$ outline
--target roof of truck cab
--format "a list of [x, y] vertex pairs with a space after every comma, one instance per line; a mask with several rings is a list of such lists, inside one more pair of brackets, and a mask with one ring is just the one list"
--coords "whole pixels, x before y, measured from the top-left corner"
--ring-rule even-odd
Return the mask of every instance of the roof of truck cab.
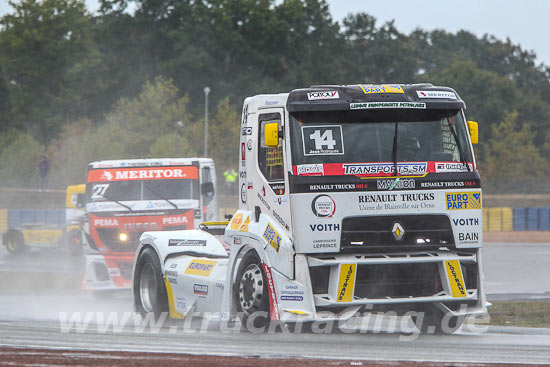
[[199, 164], [197, 165], [213, 164], [213, 160], [210, 158], [200, 158], [194, 157], [192, 158], [157, 158], [135, 159], [107, 160], [92, 162], [88, 164], [88, 169], [109, 168], [145, 167], [158, 166], [181, 166]]
[[290, 112], [307, 111], [320, 111], [366, 109], [413, 108], [436, 109], [458, 109], [465, 108], [465, 103], [454, 89], [447, 87], [424, 83], [422, 84], [370, 84], [348, 85], [318, 85], [307, 88], [293, 90], [288, 95], [286, 106]]

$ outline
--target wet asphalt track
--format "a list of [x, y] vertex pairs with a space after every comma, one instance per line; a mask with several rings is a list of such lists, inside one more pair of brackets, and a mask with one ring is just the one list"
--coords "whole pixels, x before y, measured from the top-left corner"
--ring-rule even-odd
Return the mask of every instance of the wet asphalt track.
[[[158, 329], [136, 332], [135, 324], [127, 323], [125, 328], [115, 331], [111, 328], [99, 330], [94, 318], [86, 329], [62, 332], [58, 312], [66, 312], [69, 317], [76, 312], [98, 312], [123, 314], [131, 310], [129, 294], [121, 294], [105, 299], [99, 299], [64, 285], [52, 287], [42, 284], [25, 283], [11, 288], [11, 274], [21, 277], [31, 273], [54, 274], [60, 278], [77, 278], [81, 277], [79, 260], [71, 259], [60, 254], [52, 255], [46, 252], [33, 254], [29, 259], [9, 259], [0, 252], [0, 345], [83, 350], [139, 351], [272, 357], [297, 357], [343, 359], [513, 363], [529, 363], [550, 364], [550, 330], [522, 328], [490, 328], [481, 334], [468, 331], [446, 336], [424, 335], [407, 339], [404, 333], [375, 333], [371, 330], [364, 334], [291, 334], [282, 332], [263, 334], [222, 332], [215, 326], [202, 333], [192, 333], [180, 323], [168, 323]], [[547, 273], [550, 263], [550, 245], [538, 244], [487, 244], [484, 250], [484, 266], [487, 292], [495, 299], [514, 298], [550, 298], [550, 284]]]

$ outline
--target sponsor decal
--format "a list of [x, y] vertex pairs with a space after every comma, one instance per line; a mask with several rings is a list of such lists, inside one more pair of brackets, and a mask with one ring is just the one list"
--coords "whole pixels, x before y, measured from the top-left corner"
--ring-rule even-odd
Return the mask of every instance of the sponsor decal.
[[396, 202], [399, 197], [401, 201], [431, 201], [435, 199], [435, 193], [414, 193], [412, 194], [372, 194], [362, 195], [358, 197], [359, 203], [377, 203], [392, 202]]
[[277, 252], [279, 251], [280, 246], [282, 238], [281, 237], [272, 226], [268, 223], [263, 234], [263, 237], [273, 249]]
[[245, 144], [243, 141], [241, 144], [241, 166], [244, 167], [246, 166], [246, 149]]
[[241, 128], [241, 135], [245, 136], [252, 135], [252, 127], [245, 127]]
[[394, 189], [398, 190], [407, 189], [415, 189], [415, 180], [411, 179], [403, 179], [399, 178], [393, 179], [381, 179], [377, 180], [377, 186], [378, 190], [388, 190], [390, 191]]
[[285, 191], [285, 184], [283, 183], [277, 183], [273, 184], [269, 184], [273, 192], [277, 195], [284, 195]]
[[417, 91], [417, 94], [419, 98], [444, 99], [457, 99], [455, 93], [447, 91]]
[[232, 217], [232, 218], [230, 226], [230, 229], [235, 230], [239, 229], [240, 225], [241, 226], [243, 219], [243, 215], [240, 213], [239, 213]]
[[388, 84], [390, 85], [362, 85], [361, 88], [365, 94], [391, 93], [397, 93], [402, 94], [405, 92], [404, 91], [400, 85], [392, 84]]
[[442, 188], [463, 187], [476, 187], [479, 185], [474, 181], [448, 181], [434, 182], [429, 181], [425, 182], [421, 182], [421, 184], [420, 184], [422, 188]]
[[185, 274], [195, 275], [202, 276], [209, 276], [213, 269], [218, 262], [214, 260], [192, 260], [186, 269]]
[[240, 171], [239, 174], [239, 178], [245, 179], [246, 177], [247, 179], [247, 175], [246, 171]]
[[297, 296], [285, 295], [281, 295], [281, 297], [280, 297], [282, 301], [303, 301], [303, 296]]
[[467, 165], [463, 163], [455, 162], [436, 162], [435, 165], [435, 172], [437, 173], [456, 172], [466, 172], [468, 171], [468, 167], [469, 166], [469, 170], [473, 172], [473, 164], [469, 162], [467, 167]]
[[320, 91], [316, 92], [311, 92], [307, 93], [308, 99], [309, 100], [318, 100], [335, 99], [339, 99], [339, 95], [338, 91]]
[[363, 109], [426, 109], [426, 104], [422, 102], [367, 102], [363, 103], [350, 103], [350, 110]]
[[353, 299], [355, 283], [356, 264], [340, 264], [340, 272], [338, 289], [337, 302], [351, 302]]
[[479, 233], [475, 232], [460, 232], [458, 233], [459, 237], [459, 243], [462, 244], [475, 244], [479, 243]]
[[266, 101], [265, 104], [267, 106], [277, 105], [278, 103], [278, 101], [274, 100], [276, 101]]
[[463, 297], [467, 296], [463, 278], [459, 261], [457, 260], [446, 260], [445, 263], [446, 270], [448, 278], [451, 288], [452, 296], [456, 298]]
[[263, 267], [267, 282], [270, 296], [270, 314], [271, 320], [280, 320], [280, 315], [274, 283], [272, 274], [270, 268], [266, 264], [262, 262]]
[[274, 204], [278, 206], [284, 206], [288, 205], [288, 198], [286, 197], [279, 196], [275, 198], [274, 199]]
[[277, 220], [285, 229], [289, 230], [289, 226], [288, 226], [280, 215], [274, 210], [272, 211], [273, 215]]
[[172, 263], [170, 266], [171, 269], [177, 268], [178, 264], [179, 263]]
[[316, 216], [321, 218], [326, 217], [331, 217], [335, 214], [336, 205], [334, 201], [330, 196], [325, 194], [322, 194], [315, 197], [312, 201], [311, 209]]
[[97, 227], [118, 227], [119, 225], [118, 220], [116, 219], [94, 219], [94, 226]]
[[435, 204], [431, 201], [435, 200], [435, 193], [404, 193], [396, 194], [391, 194], [372, 194], [362, 195], [358, 197], [359, 210], [364, 211], [396, 210], [435, 209]]
[[302, 135], [304, 155], [306, 156], [319, 155], [340, 155], [344, 154], [342, 127], [339, 125], [325, 125], [321, 126], [302, 126]]
[[460, 218], [456, 219], [452, 219], [454, 226], [476, 226], [480, 224], [479, 218]]
[[174, 270], [166, 270], [165, 273], [166, 278], [170, 284], [177, 284], [177, 280], [178, 272]]
[[246, 204], [247, 198], [247, 188], [246, 184], [243, 183], [241, 186], [240, 195], [241, 202], [244, 204]]
[[306, 164], [304, 165], [298, 165], [297, 168], [297, 174], [300, 175], [311, 175], [318, 174], [323, 175], [324, 173], [324, 169], [323, 164]]
[[310, 230], [314, 232], [336, 231], [340, 231], [340, 226], [339, 222], [334, 224], [309, 224]]
[[162, 224], [165, 225], [165, 224], [169, 225], [173, 225], [188, 224], [189, 221], [187, 217], [185, 216], [169, 216], [171, 217], [166, 217], [162, 219]]
[[243, 240], [242, 237], [237, 237], [236, 235], [233, 239], [234, 246], [235, 245], [241, 245]]
[[169, 246], [206, 246], [206, 240], [202, 240], [184, 239], [169, 239], [168, 247]]
[[[271, 210], [271, 208], [269, 204], [267, 202], [262, 195], [259, 194], [261, 193], [257, 193], [257, 196], [258, 198], [262, 203], [268, 210]], [[264, 189], [265, 191], [265, 188]]]
[[198, 179], [198, 167], [190, 166], [174, 167], [154, 167], [132, 168], [104, 169], [93, 169], [88, 171], [88, 182], [113, 181], [149, 180], [160, 179]]
[[[358, 175], [356, 176], [367, 175], [394, 174], [395, 165], [392, 163], [367, 163], [363, 164], [343, 164], [344, 172], [345, 175]], [[413, 163], [397, 163], [397, 172], [401, 175], [413, 175], [418, 176], [427, 174], [427, 162], [417, 162]]]
[[481, 209], [481, 192], [452, 192], [445, 194], [447, 206], [447, 210], [454, 210], [477, 209]]
[[252, 181], [248, 181], [247, 184], [247, 189], [249, 190], [253, 189], [253, 183]]
[[208, 294], [208, 285], [198, 284], [194, 284], [193, 287], [194, 294], [196, 294], [200, 296], [207, 296]]
[[134, 232], [140, 232], [152, 230], [156, 230], [158, 228], [158, 224], [155, 222], [146, 223], [140, 222], [142, 223], [125, 223], [124, 222], [123, 227], [125, 231]]
[[336, 239], [319, 239], [317, 240], [313, 240], [313, 248], [316, 249], [336, 248], [337, 248], [337, 246]]
[[116, 276], [120, 276], [120, 270], [117, 268], [109, 268], [109, 274], [111, 277]]
[[215, 285], [216, 287], [224, 289], [225, 287], [225, 281], [223, 280], [216, 280]]
[[309, 185], [309, 191], [345, 191], [354, 190], [358, 188], [365, 189], [369, 186], [368, 185], [367, 182], [363, 184], [327, 184], [313, 185]]
[[247, 144], [247, 148], [250, 152], [251, 149], [252, 151], [253, 145], [252, 139], [248, 139]]
[[250, 223], [250, 218], [251, 217], [247, 216], [243, 224], [240, 226], [239, 231], [244, 232], [248, 232], [248, 227]]

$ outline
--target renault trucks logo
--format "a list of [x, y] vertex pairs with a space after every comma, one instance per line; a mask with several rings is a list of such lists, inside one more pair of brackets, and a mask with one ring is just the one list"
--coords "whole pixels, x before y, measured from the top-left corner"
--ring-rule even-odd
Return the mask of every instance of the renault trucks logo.
[[405, 234], [405, 231], [402, 225], [398, 222], [397, 222], [393, 224], [392, 233], [396, 241], [398, 241], [402, 240]]
[[336, 206], [334, 200], [329, 196], [325, 194], [316, 196], [313, 200], [311, 208], [314, 214], [318, 217], [332, 217], [335, 211]]
[[317, 92], [311, 92], [307, 94], [308, 96], [308, 100], [315, 100], [334, 99], [338, 99], [339, 95], [338, 91], [321, 91]]

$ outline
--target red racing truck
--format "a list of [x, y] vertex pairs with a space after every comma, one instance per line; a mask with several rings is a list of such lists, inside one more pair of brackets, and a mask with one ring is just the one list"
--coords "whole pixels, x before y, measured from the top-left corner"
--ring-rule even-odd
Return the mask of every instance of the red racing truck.
[[86, 256], [86, 272], [83, 284], [84, 289], [99, 291], [128, 288], [131, 284], [133, 260], [140, 236], [144, 231], [157, 230], [180, 230], [197, 228], [199, 223], [217, 218], [217, 202], [214, 193], [216, 182], [215, 167], [211, 158], [164, 158], [162, 159], [140, 159], [97, 161], [89, 164], [86, 185], [86, 207], [87, 219], [83, 226], [84, 240], [88, 245]]

